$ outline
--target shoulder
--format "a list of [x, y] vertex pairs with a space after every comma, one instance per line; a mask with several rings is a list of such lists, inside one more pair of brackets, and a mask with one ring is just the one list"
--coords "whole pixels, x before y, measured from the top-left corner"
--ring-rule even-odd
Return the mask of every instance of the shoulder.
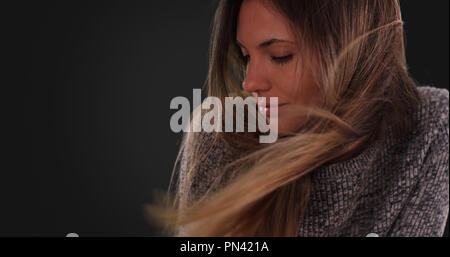
[[208, 132], [203, 131], [199, 132], [187, 132], [184, 139], [183, 144], [185, 148], [184, 152], [189, 153], [187, 152], [191, 151], [191, 153], [196, 155], [190, 156], [188, 158], [198, 158], [202, 160], [203, 167], [207, 168], [211, 168], [214, 166], [219, 164], [219, 161], [227, 157], [231, 154], [230, 149], [226, 147], [226, 143], [220, 136], [217, 132]]
[[186, 185], [189, 192], [188, 197], [196, 198], [206, 193], [206, 192], [220, 174], [219, 173], [224, 166], [233, 160], [233, 155], [231, 151], [217, 132], [203, 132], [188, 132], [184, 135], [182, 157], [181, 155], [180, 172], [180, 180], [182, 185], [188, 175], [190, 179], [187, 185]]
[[[385, 165], [385, 169], [393, 171], [391, 174], [402, 178], [402, 180], [416, 181], [424, 175], [426, 167], [449, 173], [445, 169], [444, 164], [439, 161], [443, 158], [448, 157], [449, 133], [449, 95], [448, 90], [430, 87], [417, 87], [421, 100], [420, 106], [414, 114], [413, 121], [413, 128], [399, 140], [394, 138], [391, 127], [389, 127], [387, 140], [379, 145], [383, 162], [379, 165]], [[429, 166], [434, 164], [434, 167]]]
[[424, 87], [418, 87], [422, 102], [419, 110], [418, 117], [418, 121], [419, 129], [427, 136], [428, 140], [434, 140], [438, 137], [444, 137], [449, 135], [449, 92], [447, 89], [443, 89], [432, 87], [426, 86]]
[[389, 180], [393, 184], [392, 191], [389, 195], [389, 202], [395, 202], [388, 211], [396, 213], [394, 217], [397, 217], [389, 231], [389, 236], [441, 236], [447, 219], [448, 212], [449, 144], [449, 95], [448, 90], [430, 87], [418, 87], [421, 98], [421, 104], [416, 114], [415, 127], [413, 131], [406, 139], [404, 143], [396, 147], [394, 158], [399, 165], [388, 168], [396, 177]]
[[446, 158], [448, 161], [449, 145], [449, 93], [447, 89], [442, 89], [430, 87], [417, 87], [422, 97], [422, 104], [420, 109], [419, 124], [420, 134], [423, 140], [423, 168], [428, 168], [440, 170], [448, 174], [448, 163], [446, 164], [442, 162]]
[[421, 87], [417, 87], [417, 89], [422, 97], [423, 97], [428, 100], [426, 101], [429, 105], [433, 106], [433, 104], [437, 104], [448, 103], [449, 101], [449, 93], [448, 89], [443, 88], [439, 88], [428, 86], [419, 86]]
[[[398, 159], [402, 158], [402, 164], [406, 167], [412, 167], [411, 172], [403, 171], [401, 173], [408, 173], [409, 177], [417, 179], [426, 176], [430, 176], [426, 173], [439, 173], [442, 175], [448, 174], [448, 164], [445, 164], [445, 159], [448, 160], [449, 134], [449, 93], [447, 89], [443, 89], [426, 86], [417, 88], [421, 98], [421, 103], [415, 116], [414, 121], [415, 125], [413, 130], [405, 139], [402, 143], [395, 147], [396, 151]], [[434, 174], [435, 177], [440, 174]]]

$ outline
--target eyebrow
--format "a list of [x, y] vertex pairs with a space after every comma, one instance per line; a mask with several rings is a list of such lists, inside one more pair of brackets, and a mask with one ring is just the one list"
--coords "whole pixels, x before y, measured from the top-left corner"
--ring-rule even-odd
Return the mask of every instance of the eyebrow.
[[[258, 47], [261, 48], [265, 48], [275, 43], [294, 43], [294, 42], [286, 40], [279, 39], [275, 38], [273, 38], [259, 44]], [[247, 48], [238, 40], [236, 40], [237, 44], [242, 47], [245, 48]]]

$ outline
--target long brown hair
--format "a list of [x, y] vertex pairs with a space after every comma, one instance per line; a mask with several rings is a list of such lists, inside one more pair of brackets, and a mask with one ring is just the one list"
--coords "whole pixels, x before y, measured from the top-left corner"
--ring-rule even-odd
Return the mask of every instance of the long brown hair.
[[[415, 81], [409, 76], [406, 63], [401, 12], [398, 0], [261, 0], [271, 9], [287, 17], [298, 39], [298, 47], [303, 49], [302, 53], [313, 52], [313, 56], [304, 53], [303, 64], [315, 63], [314, 69], [315, 79], [323, 98], [321, 106], [305, 107], [309, 117], [300, 131], [279, 139], [275, 144], [262, 145], [257, 142], [255, 133], [212, 133], [205, 144], [204, 133], [186, 133], [172, 176], [184, 179], [170, 185], [169, 192], [171, 197], [172, 187], [176, 186], [175, 198], [168, 198], [170, 206], [150, 205], [146, 209], [151, 221], [160, 221], [179, 235], [190, 236], [296, 236], [308, 203], [310, 188], [310, 174], [318, 167], [350, 158], [360, 153], [372, 142], [384, 138], [388, 126], [393, 128], [394, 138], [399, 138], [412, 127], [412, 115], [420, 103]], [[226, 96], [248, 96], [247, 92], [242, 91], [241, 84], [245, 74], [245, 65], [241, 59], [236, 40], [237, 18], [242, 0], [221, 0], [215, 13], [210, 44], [209, 67], [207, 82], [208, 96], [219, 97], [223, 101]], [[233, 155], [233, 161], [219, 166], [215, 171], [201, 166], [214, 147], [227, 147]], [[203, 176], [202, 171], [215, 175], [207, 190], [199, 194], [193, 184], [196, 178]]]

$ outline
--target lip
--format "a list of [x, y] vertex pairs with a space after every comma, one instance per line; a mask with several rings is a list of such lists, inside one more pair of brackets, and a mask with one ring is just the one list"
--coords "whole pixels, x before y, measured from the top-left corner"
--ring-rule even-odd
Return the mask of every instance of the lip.
[[273, 109], [276, 108], [280, 109], [279, 108], [286, 105], [287, 104], [278, 104], [278, 106], [276, 107], [270, 107], [270, 104], [265, 106], [261, 105], [258, 105], [258, 108], [259, 112], [263, 114], [263, 115], [270, 116], [271, 108]]
[[[270, 108], [270, 101], [268, 100], [265, 101], [265, 105], [261, 104], [263, 103], [258, 102], [258, 99], [256, 99], [256, 104], [259, 106]], [[285, 103], [278, 103], [278, 107], [285, 105]]]

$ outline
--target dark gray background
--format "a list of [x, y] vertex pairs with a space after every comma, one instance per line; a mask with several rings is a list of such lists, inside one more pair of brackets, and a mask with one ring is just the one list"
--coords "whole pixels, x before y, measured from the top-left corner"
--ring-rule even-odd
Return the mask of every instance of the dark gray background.
[[[156, 230], [143, 220], [141, 205], [152, 200], [152, 189], [166, 189], [179, 145], [181, 134], [175, 134], [170, 130], [169, 119], [174, 111], [169, 109], [170, 99], [181, 95], [192, 99], [192, 88], [201, 88], [206, 77], [209, 31], [216, 1], [185, 1], [50, 1], [20, 2], [20, 5], [2, 10], [11, 14], [6, 24], [9, 34], [3, 38], [11, 44], [6, 50], [12, 57], [5, 72], [9, 79], [4, 90], [3, 127], [7, 129], [2, 144], [7, 151], [4, 157], [1, 183], [0, 236], [64, 236], [71, 231], [84, 236], [157, 236]], [[448, 45], [448, 0], [423, 1], [402, 0], [407, 37], [407, 55], [411, 73], [420, 82], [448, 89]]]

